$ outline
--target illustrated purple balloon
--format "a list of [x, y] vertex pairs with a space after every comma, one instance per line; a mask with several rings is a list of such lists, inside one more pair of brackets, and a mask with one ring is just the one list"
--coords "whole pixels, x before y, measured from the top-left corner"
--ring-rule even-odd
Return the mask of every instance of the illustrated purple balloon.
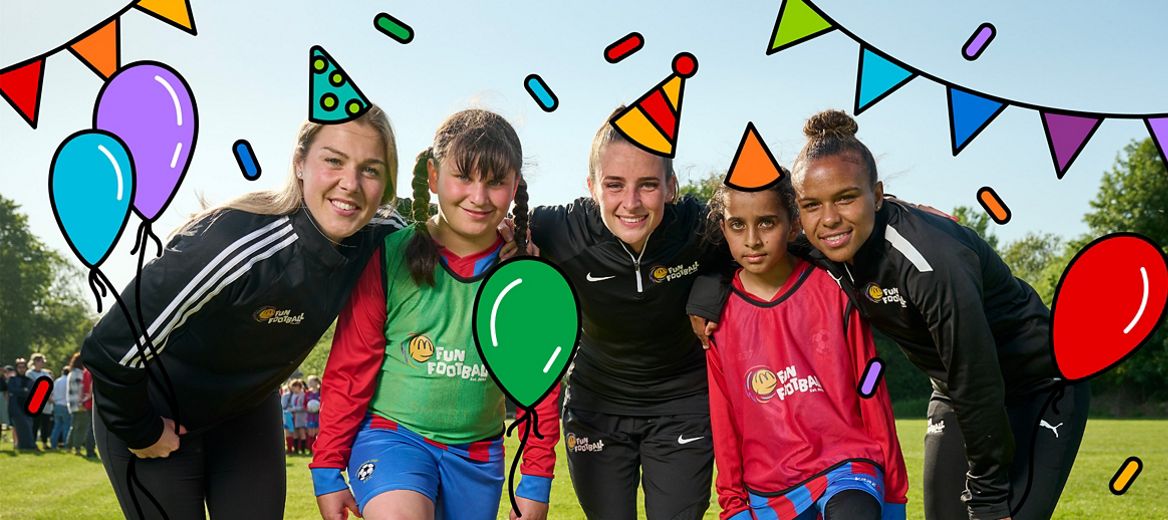
[[152, 222], [163, 212], [172, 199], [188, 168], [198, 133], [198, 119], [195, 101], [186, 80], [167, 64], [151, 61], [141, 61], [126, 66], [115, 73], [100, 90], [94, 112], [94, 127], [115, 134], [124, 141], [133, 158], [137, 184], [133, 207], [142, 219]]

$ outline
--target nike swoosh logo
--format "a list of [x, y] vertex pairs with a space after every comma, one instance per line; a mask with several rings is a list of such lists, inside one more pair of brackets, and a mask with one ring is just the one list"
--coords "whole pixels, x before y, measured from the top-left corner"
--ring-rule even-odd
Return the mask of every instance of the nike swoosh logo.
[[683, 435], [679, 435], [678, 440], [677, 439], [678, 444], [683, 445], [699, 440], [704, 438], [704, 436], [695, 438], [685, 439]]
[[608, 276], [604, 277], [593, 277], [590, 272], [586, 274], [586, 280], [590, 282], [596, 282], [605, 280], [610, 279], [615, 277], [615, 275]]

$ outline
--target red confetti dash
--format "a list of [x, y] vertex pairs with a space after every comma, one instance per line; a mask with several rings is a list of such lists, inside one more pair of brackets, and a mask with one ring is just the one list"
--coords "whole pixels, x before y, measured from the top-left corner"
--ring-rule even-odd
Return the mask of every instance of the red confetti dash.
[[1134, 456], [1128, 458], [1119, 469], [1109, 483], [1109, 488], [1112, 493], [1116, 495], [1123, 495], [1130, 487], [1143, 468], [1143, 464], [1140, 458]]
[[605, 48], [604, 55], [607, 62], [614, 64], [622, 60], [643, 48], [644, 44], [644, 37], [638, 32], [632, 32]]
[[30, 415], [36, 416], [40, 414], [52, 392], [53, 380], [47, 376], [41, 376], [34, 382], [33, 389], [25, 405], [24, 410]]

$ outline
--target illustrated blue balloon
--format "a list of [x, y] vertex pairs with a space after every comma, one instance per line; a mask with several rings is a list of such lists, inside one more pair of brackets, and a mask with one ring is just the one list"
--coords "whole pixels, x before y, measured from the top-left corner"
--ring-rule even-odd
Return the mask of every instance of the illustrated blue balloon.
[[52, 206], [57, 223], [75, 255], [88, 267], [95, 268], [102, 263], [118, 240], [126, 224], [134, 197], [135, 182], [132, 158], [124, 143], [116, 135], [100, 130], [84, 130], [69, 136], [55, 152], [50, 168], [49, 187]]

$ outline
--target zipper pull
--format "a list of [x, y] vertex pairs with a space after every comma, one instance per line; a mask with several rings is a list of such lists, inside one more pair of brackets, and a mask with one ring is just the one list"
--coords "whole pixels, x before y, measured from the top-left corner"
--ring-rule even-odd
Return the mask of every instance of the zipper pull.
[[634, 259], [634, 266], [636, 274], [637, 284], [637, 289], [638, 293], [643, 293], [642, 275], [641, 277], [640, 264], [639, 259]]

